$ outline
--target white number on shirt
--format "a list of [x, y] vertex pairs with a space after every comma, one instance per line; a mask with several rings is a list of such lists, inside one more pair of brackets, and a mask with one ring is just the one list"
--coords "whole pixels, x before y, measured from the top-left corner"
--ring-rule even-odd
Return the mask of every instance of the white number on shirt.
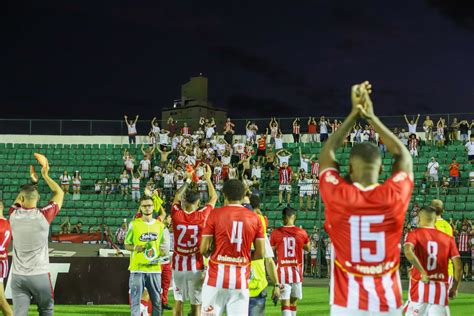
[[294, 237], [284, 237], [283, 242], [284, 240], [284, 251], [285, 257], [294, 257], [295, 255], [295, 249], [296, 241]]
[[10, 236], [10, 231], [8, 230], [6, 230], [4, 234], [4, 239], [1, 245], [0, 246], [0, 252], [6, 251], [5, 250], [5, 245]]
[[437, 266], [437, 262], [438, 246], [437, 242], [433, 241], [428, 241], [427, 248], [428, 256], [427, 265], [427, 269], [428, 271], [435, 270]]
[[[189, 226], [183, 225], [177, 225], [176, 227], [180, 232], [179, 236], [178, 237], [177, 244], [182, 247], [194, 247], [197, 245], [198, 241], [197, 237], [198, 235], [198, 226], [196, 225], [187, 225]], [[190, 240], [189, 240], [185, 243], [183, 243], [183, 239], [185, 235], [187, 230], [193, 230], [193, 233], [189, 236]]]
[[236, 243], [237, 245], [237, 251], [240, 253], [243, 240], [242, 238], [243, 222], [237, 221], [233, 221], [232, 231], [231, 238], [231, 243]]
[[[371, 232], [370, 229], [371, 224], [383, 223], [384, 215], [364, 216], [357, 216], [355, 215], [350, 217], [349, 221], [350, 225], [351, 247], [351, 254], [352, 262], [356, 263], [361, 262], [361, 259], [366, 262], [382, 262], [385, 258], [385, 232]], [[371, 253], [371, 248], [361, 248], [361, 241], [368, 241], [375, 242], [375, 253]]]

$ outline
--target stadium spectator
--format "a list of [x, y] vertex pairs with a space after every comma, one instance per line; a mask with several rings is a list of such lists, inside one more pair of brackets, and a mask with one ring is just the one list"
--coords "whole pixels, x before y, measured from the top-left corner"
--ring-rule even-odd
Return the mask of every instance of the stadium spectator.
[[276, 134], [274, 141], [275, 145], [275, 150], [278, 150], [283, 149], [283, 135], [281, 131], [282, 130], [278, 130], [277, 136]]
[[164, 168], [166, 167], [169, 161], [168, 160], [169, 155], [174, 151], [170, 150], [172, 151], [168, 151], [168, 147], [164, 146], [161, 148], [157, 147], [157, 150], [160, 154], [160, 159], [161, 167]]
[[140, 200], [139, 210], [141, 217], [135, 218], [130, 224], [125, 240], [125, 249], [131, 251], [129, 270], [130, 270], [130, 277], [129, 281], [130, 295], [131, 315], [140, 315], [140, 301], [145, 287], [146, 288], [152, 303], [152, 315], [161, 315], [161, 299], [160, 295], [161, 289], [161, 266], [158, 259], [161, 255], [168, 255], [169, 251], [169, 240], [164, 240], [164, 224], [153, 218], [154, 206], [153, 198], [148, 196], [143, 196]]
[[61, 176], [59, 178], [61, 185], [61, 189], [67, 194], [69, 194], [69, 190], [71, 179], [70, 175], [67, 174], [69, 173], [65, 170]]
[[433, 143], [433, 132], [434, 124], [432, 120], [431, 121], [430, 116], [426, 116], [426, 117], [423, 123], [423, 129], [425, 133], [425, 143], [429, 145], [432, 145]]
[[235, 132], [234, 130], [235, 124], [231, 122], [230, 118], [227, 118], [226, 122], [224, 126], [224, 138], [227, 143], [232, 143], [232, 139]]
[[274, 144], [275, 143], [275, 139], [277, 136], [279, 129], [279, 125], [275, 117], [272, 117], [269, 124], [270, 136], [270, 144]]
[[131, 185], [131, 197], [133, 201], [139, 201], [141, 197], [140, 192], [140, 184], [141, 180], [140, 177], [139, 172], [132, 172]]
[[71, 232], [71, 233], [78, 234], [82, 234], [83, 232], [83, 223], [80, 221], [78, 221], [78, 223], [72, 227]]
[[331, 255], [332, 251], [331, 246], [332, 248], [332, 243], [330, 237], [328, 237], [323, 240], [325, 245], [325, 256], [327, 268], [327, 273], [326, 278], [331, 279], [332, 274], [331, 267]]
[[273, 178], [275, 167], [277, 161], [277, 157], [276, 155], [273, 151], [272, 145], [269, 145], [268, 150], [266, 153], [266, 161], [265, 170], [267, 171], [271, 170], [270, 178]]
[[145, 154], [143, 159], [140, 162], [141, 178], [147, 179], [150, 177], [150, 173], [149, 170], [151, 169], [151, 165], [150, 156], [147, 155], [149, 154]]
[[258, 126], [254, 123], [256, 122], [248, 121], [246, 125], [246, 134], [247, 142], [253, 145], [255, 143], [256, 139], [256, 135], [258, 131]]
[[418, 114], [415, 120], [412, 119], [409, 121], [406, 115], [407, 114], [404, 114], [404, 118], [407, 124], [408, 128], [408, 133], [411, 134], [415, 134], [416, 136], [417, 129], [417, 125], [419, 120], [420, 114]]
[[381, 152], [384, 154], [386, 153], [386, 147], [384, 143], [383, 144], [383, 140], [380, 136], [378, 139], [378, 146]]
[[286, 192], [287, 198], [287, 204], [289, 207], [290, 203], [292, 186], [291, 188], [292, 178], [292, 171], [291, 167], [288, 166], [288, 162], [283, 162], [280, 167], [279, 170], [279, 192], [278, 196], [279, 202], [278, 207], [281, 207], [282, 205], [283, 196], [283, 192]]
[[[223, 207], [211, 212], [204, 227], [200, 249], [201, 254], [208, 255], [212, 244], [214, 244], [202, 292], [202, 314], [213, 312], [219, 316], [225, 309], [228, 315], [247, 315], [249, 307], [249, 296], [248, 281], [250, 277], [250, 261], [264, 258], [265, 238], [261, 221], [256, 214], [246, 209], [240, 204], [245, 194], [245, 188], [239, 180], [230, 180], [225, 182], [223, 190], [225, 202]], [[255, 249], [251, 254], [251, 247], [252, 241]], [[235, 279], [237, 282], [228, 282]], [[225, 264], [228, 268], [224, 268]]]
[[67, 215], [67, 218], [66, 216], [60, 226], [60, 234], [67, 234], [71, 233], [71, 228], [72, 228], [69, 217]]
[[122, 195], [128, 195], [129, 182], [129, 178], [130, 178], [126, 170], [124, 170], [120, 176], [120, 186]]
[[125, 114], [124, 119], [128, 130], [129, 144], [136, 144], [136, 137], [137, 133], [136, 124], [138, 120], [139, 116], [140, 115], [136, 115], [135, 120], [128, 120], [128, 116], [126, 115]]
[[101, 194], [102, 189], [101, 188], [101, 182], [100, 180], [96, 180], [95, 184], [94, 185], [94, 190], [95, 194]]
[[448, 195], [448, 190], [450, 186], [450, 184], [449, 180], [446, 176], [442, 176], [442, 178], [440, 182], [441, 192], [446, 195], [447, 193]]
[[10, 278], [14, 311], [15, 315], [27, 315], [32, 297], [38, 306], [39, 315], [54, 315], [54, 296], [50, 280], [48, 238], [50, 226], [63, 204], [64, 193], [60, 186], [49, 177], [49, 165], [47, 161], [40, 160], [42, 164], [41, 174], [53, 195], [48, 204], [41, 208], [37, 207], [39, 195], [36, 185], [30, 184], [23, 185], [20, 192], [9, 211], [12, 232], [13, 246], [13, 257]]
[[320, 119], [319, 123], [320, 137], [320, 142], [322, 143], [326, 141], [328, 137], [328, 128], [329, 123], [323, 115]]
[[169, 137], [172, 137], [177, 134], [177, 121], [176, 121], [170, 116], [167, 121], [167, 129], [169, 132]]
[[120, 249], [124, 249], [124, 244], [128, 229], [128, 226], [125, 219], [124, 218], [124, 222], [121, 225], [117, 230], [115, 236], [116, 241], [117, 245]]
[[127, 149], [125, 149], [123, 159], [125, 169], [130, 176], [132, 172], [133, 172], [135, 160], [130, 154]]
[[459, 185], [460, 175], [459, 170], [460, 172], [460, 164], [455, 160], [457, 159], [453, 158], [451, 163], [450, 163], [448, 168], [449, 172], [449, 176], [450, 176], [449, 180], [451, 188], [452, 187], [456, 187]]
[[289, 162], [290, 157], [291, 159], [292, 154], [288, 150], [282, 149], [276, 152], [276, 156], [278, 159], [279, 165], [282, 166], [285, 162], [288, 166]]
[[107, 195], [110, 194], [111, 190], [111, 185], [109, 180], [107, 179], [109, 178], [105, 178], [102, 182], [101, 190], [101, 194]]
[[294, 143], [299, 144], [300, 140], [300, 120], [299, 118], [295, 118], [292, 124], [293, 138]]
[[468, 161], [472, 164], [474, 164], [474, 135], [472, 132], [470, 136], [470, 141], [465, 144], [465, 147], [468, 154]]
[[471, 246], [472, 246], [471, 242], [471, 238], [470, 234], [468, 230], [468, 224], [463, 223], [460, 231], [458, 237], [458, 247], [462, 262], [463, 268], [463, 280], [471, 280], [472, 262], [471, 258], [472, 254]]
[[307, 125], [308, 135], [308, 142], [316, 142], [317, 140], [317, 125], [316, 121], [314, 117], [309, 117]]
[[151, 131], [154, 135], [157, 140], [159, 139], [160, 128], [157, 120], [154, 116], [151, 122]]
[[314, 155], [309, 158], [304, 154], [302, 154], [302, 150], [300, 146], [299, 148], [300, 164], [300, 169], [302, 169], [306, 172], [304, 173], [308, 173], [309, 167], [309, 165], [311, 162], [315, 157], [315, 155]]
[[361, 125], [360, 122], [356, 122], [353, 127], [353, 129], [354, 137], [353, 142], [357, 143], [362, 142], [362, 134], [363, 130]]
[[260, 160], [265, 158], [266, 154], [266, 142], [268, 133], [268, 129], [266, 129], [266, 133], [261, 135], [259, 138], [257, 142], [257, 160], [259, 164], [260, 162]]
[[[331, 272], [331, 315], [379, 314], [382, 309], [384, 313], [397, 315], [401, 314], [402, 297], [400, 289], [401, 283], [398, 271], [398, 265], [400, 261], [400, 248], [394, 246], [400, 239], [407, 209], [413, 189], [412, 157], [406, 148], [378, 118], [374, 113], [370, 97], [371, 87], [368, 82], [352, 86], [352, 110], [338, 130], [328, 139], [320, 153], [321, 172], [320, 183], [321, 196], [325, 204], [325, 227], [335, 251], [331, 255], [331, 264], [333, 268]], [[355, 145], [352, 149], [349, 161], [350, 182], [346, 181], [340, 174], [336, 158], [336, 151], [343, 143], [344, 137], [359, 117], [366, 119], [384, 140], [388, 150], [394, 158], [391, 177], [382, 184], [378, 182], [382, 161], [378, 148], [375, 144], [365, 143]], [[366, 245], [360, 243], [360, 231], [372, 231], [377, 226], [381, 244], [370, 251]], [[377, 265], [380, 269], [376, 276], [368, 270], [360, 269], [361, 265], [367, 268]], [[384, 279], [390, 281], [385, 288], [374, 286], [382, 283]], [[389, 299], [386, 295], [387, 290], [391, 293]]]
[[[313, 193], [313, 182], [311, 176], [311, 174], [302, 172], [299, 176], [298, 184], [299, 190], [299, 209], [302, 210], [307, 211], [311, 209], [311, 201]], [[306, 206], [307, 207], [303, 208], [303, 201], [306, 196]]]
[[270, 243], [277, 256], [277, 270], [279, 273], [279, 279], [282, 285], [281, 296], [281, 308], [283, 316], [297, 315], [297, 300], [302, 300], [303, 264], [304, 266], [303, 251], [310, 251], [310, 240], [305, 230], [295, 226], [296, 216], [296, 211], [290, 207], [286, 207], [282, 212], [282, 217], [284, 226], [278, 228], [273, 231], [270, 238]]
[[82, 179], [80, 172], [77, 170], [76, 170], [73, 175], [72, 181], [73, 185], [73, 199], [75, 200], [79, 199], [81, 189], [81, 185]]
[[459, 123], [460, 138], [461, 142], [467, 142], [468, 140], [468, 136], [470, 124], [469, 123], [467, 120], [461, 120]]
[[413, 158], [414, 157], [418, 157], [418, 152], [417, 148], [418, 144], [418, 140], [416, 134], [411, 134], [408, 141], [408, 147], [409, 151]]
[[319, 274], [319, 270], [317, 271], [316, 269], [318, 265], [317, 264], [318, 246], [317, 242], [311, 239], [310, 260], [311, 258], [310, 265], [310, 272], [314, 277], [318, 271], [318, 275]]
[[435, 187], [438, 187], [438, 180], [439, 182], [438, 176], [439, 164], [436, 160], [435, 157], [431, 157], [431, 159], [427, 166], [427, 172], [429, 176], [430, 185], [430, 189], [433, 185], [434, 183]]
[[443, 119], [441, 116], [437, 123], [437, 128], [436, 135], [437, 145], [438, 147], [443, 146], [444, 146], [445, 140], [445, 129], [446, 129], [444, 117]]
[[449, 131], [449, 139], [451, 143], [452, 143], [458, 139], [459, 123], [457, 119], [458, 118], [453, 118], [453, 120], [450, 126]]

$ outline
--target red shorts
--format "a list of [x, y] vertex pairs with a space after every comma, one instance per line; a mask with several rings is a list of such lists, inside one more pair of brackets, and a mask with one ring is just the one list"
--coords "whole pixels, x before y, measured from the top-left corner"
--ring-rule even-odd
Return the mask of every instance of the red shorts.
[[317, 258], [311, 258], [311, 265], [314, 266], [315, 266], [317, 262]]
[[8, 265], [8, 260], [0, 260], [0, 278], [4, 279], [7, 278], [9, 270]]

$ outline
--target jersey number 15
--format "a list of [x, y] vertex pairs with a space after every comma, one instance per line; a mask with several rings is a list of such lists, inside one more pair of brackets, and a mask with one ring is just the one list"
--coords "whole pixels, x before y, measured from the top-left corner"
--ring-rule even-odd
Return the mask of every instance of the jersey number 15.
[[[372, 224], [378, 224], [382, 223], [384, 219], [384, 215], [364, 216], [358, 216], [354, 215], [349, 217], [350, 228], [351, 250], [351, 258], [353, 263], [358, 263], [362, 260], [365, 262], [382, 262], [385, 258], [385, 232], [371, 232], [370, 228]], [[375, 242], [375, 253], [372, 253], [370, 248], [361, 248], [361, 241]]]

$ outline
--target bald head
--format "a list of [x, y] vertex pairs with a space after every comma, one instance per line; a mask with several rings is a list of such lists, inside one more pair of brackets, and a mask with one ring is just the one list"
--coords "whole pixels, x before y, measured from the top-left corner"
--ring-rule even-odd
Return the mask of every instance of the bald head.
[[431, 201], [430, 206], [434, 208], [436, 211], [436, 215], [441, 216], [444, 211], [444, 205], [442, 201], [438, 199], [435, 199]]

